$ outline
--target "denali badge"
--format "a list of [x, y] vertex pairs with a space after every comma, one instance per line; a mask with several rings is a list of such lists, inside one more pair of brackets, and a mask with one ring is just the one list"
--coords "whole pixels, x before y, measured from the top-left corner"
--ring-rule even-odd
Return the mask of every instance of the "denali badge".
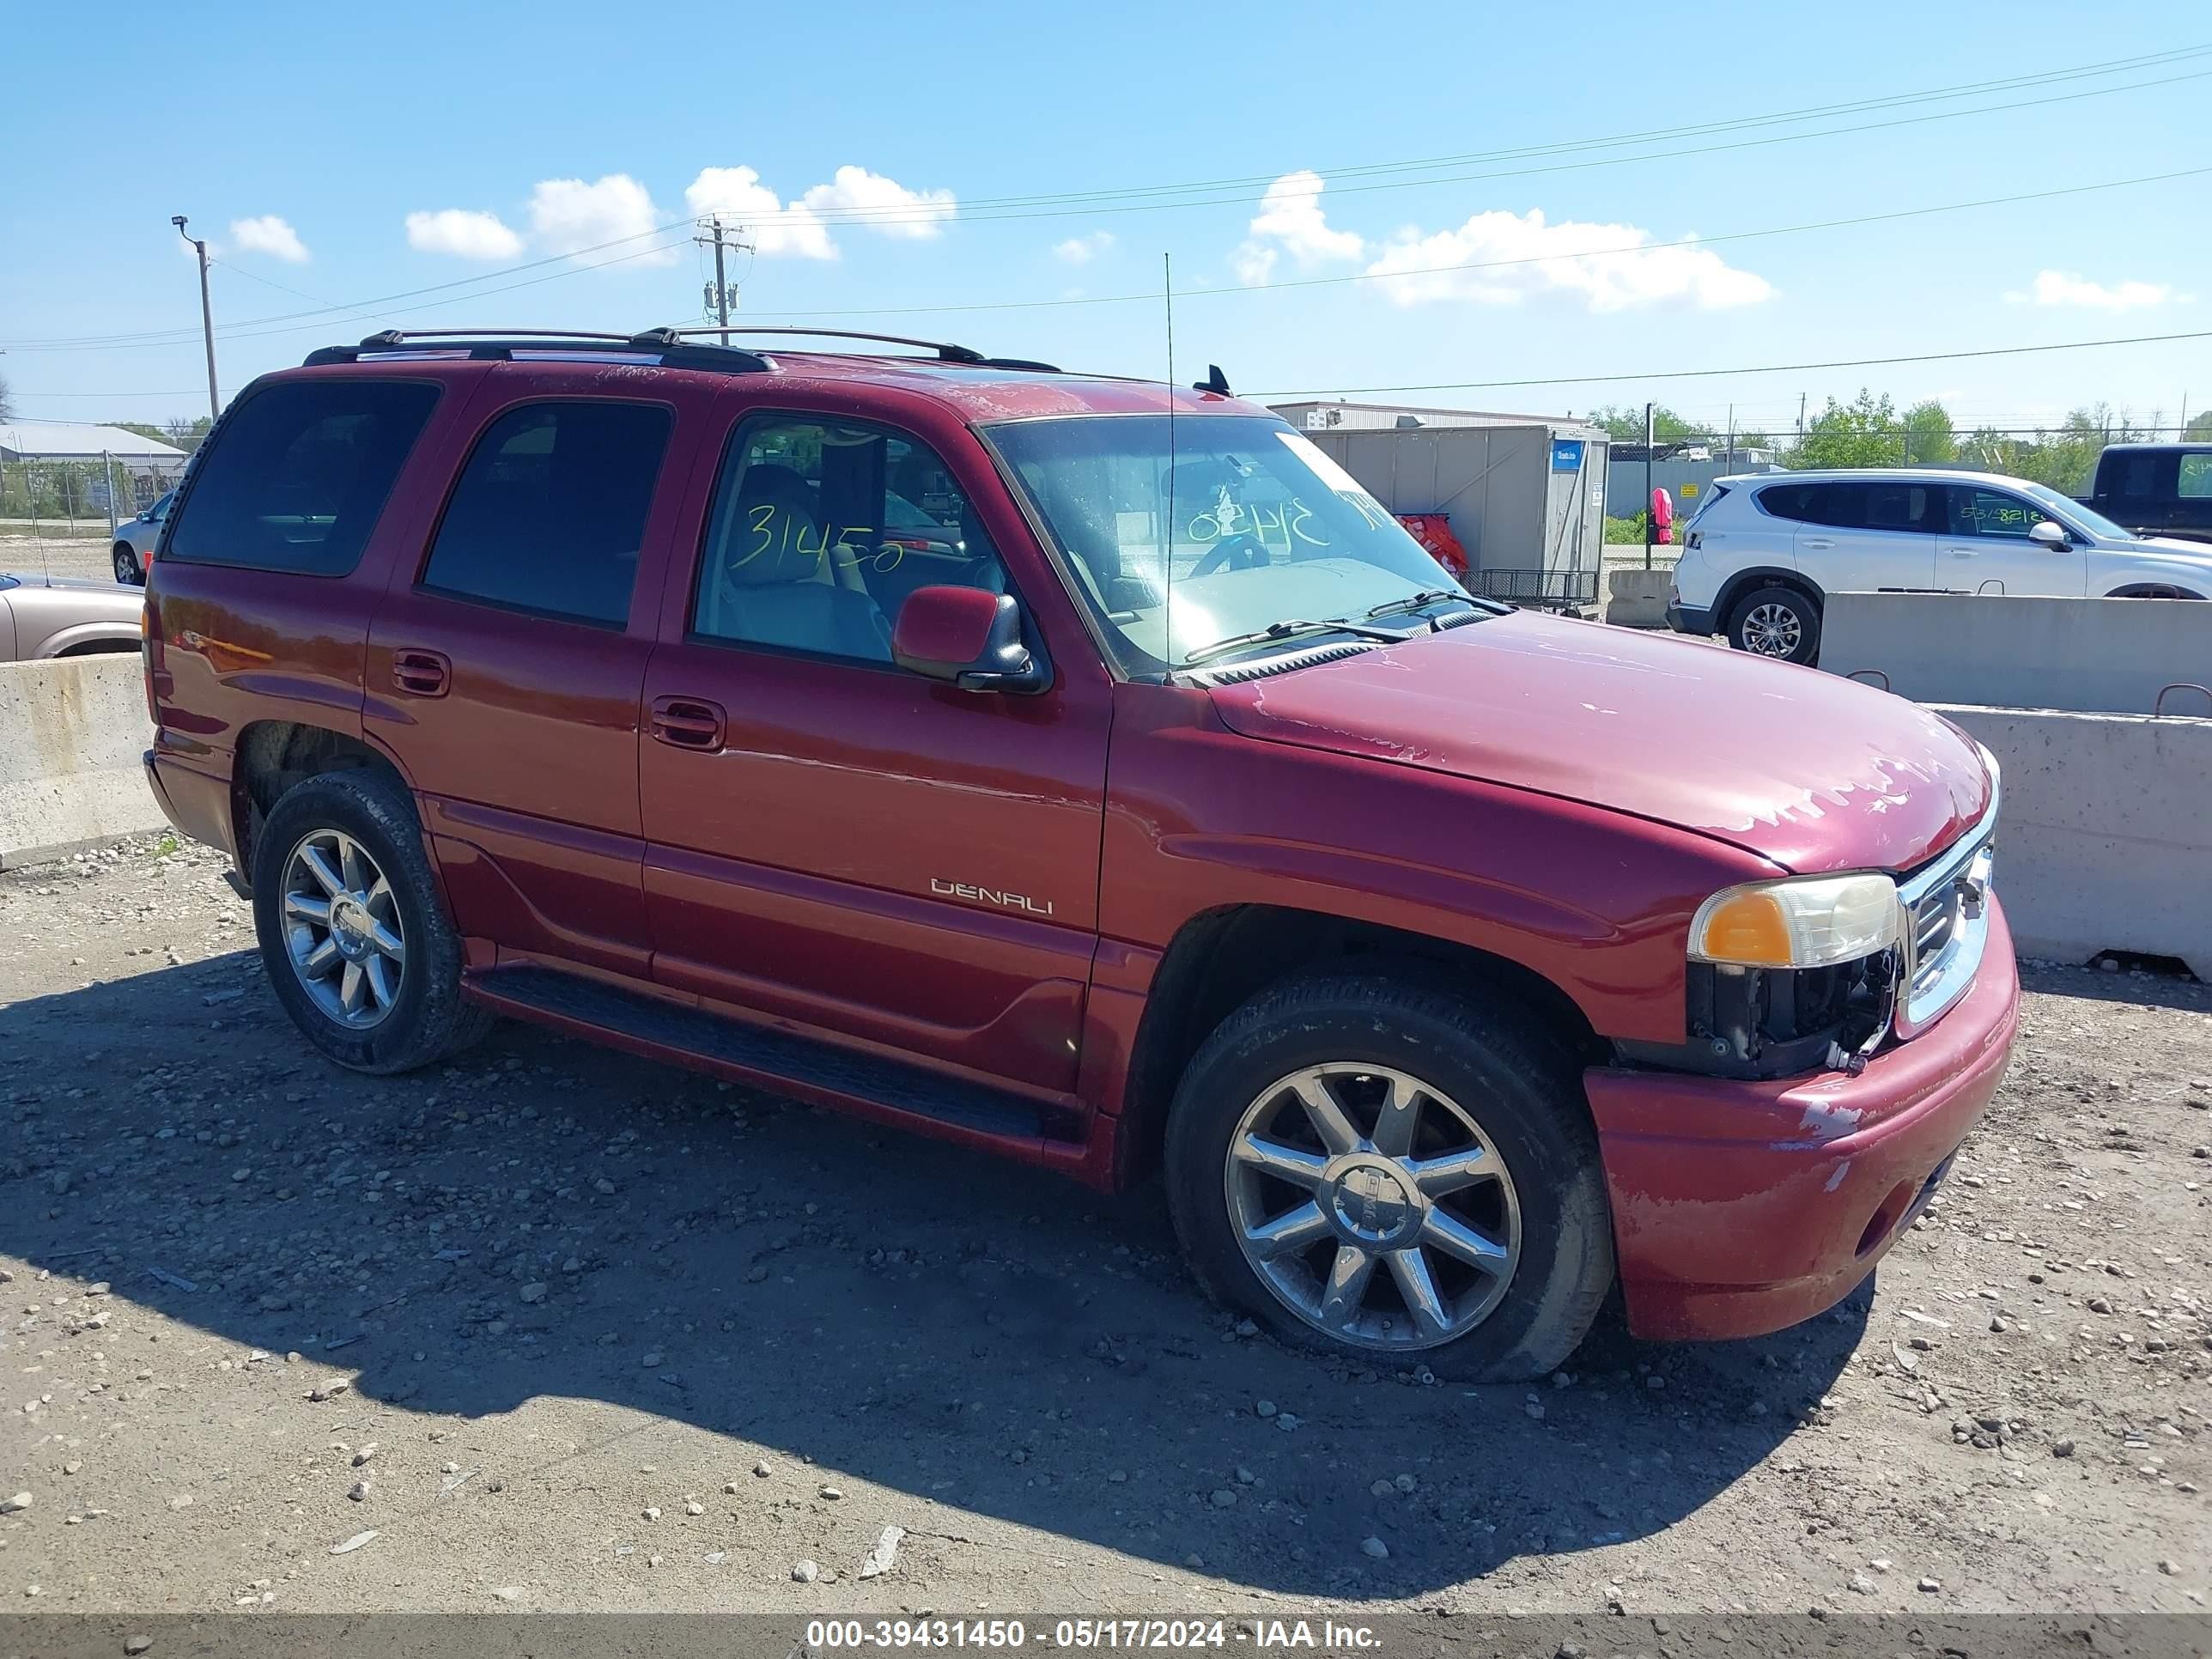
[[933, 894], [988, 902], [1041, 916], [1051, 916], [1054, 908], [1049, 901], [1039, 902], [1020, 894], [933, 878], [930, 881]]

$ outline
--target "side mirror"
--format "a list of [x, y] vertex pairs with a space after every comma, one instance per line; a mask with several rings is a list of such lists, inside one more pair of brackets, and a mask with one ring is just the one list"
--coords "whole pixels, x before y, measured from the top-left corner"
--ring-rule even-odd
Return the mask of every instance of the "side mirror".
[[2031, 526], [2027, 536], [2030, 541], [2049, 548], [2063, 549], [2071, 545], [2071, 539], [2064, 527], [2054, 520], [2044, 519]]
[[902, 669], [968, 690], [1030, 695], [1043, 691], [1050, 684], [1047, 667], [1023, 644], [1021, 609], [1012, 596], [967, 586], [933, 586], [913, 590], [900, 609], [890, 644], [893, 660]]

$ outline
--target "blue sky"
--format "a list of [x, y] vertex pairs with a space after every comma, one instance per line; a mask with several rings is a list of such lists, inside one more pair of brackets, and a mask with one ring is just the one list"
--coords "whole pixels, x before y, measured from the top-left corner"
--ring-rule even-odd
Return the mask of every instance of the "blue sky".
[[[2017, 88], [1997, 83], [2212, 44], [2212, 12], [2175, 0], [2098, 10], [2054, 3], [1547, 8], [1395, 0], [1395, 4], [659, 6], [380, 4], [369, 9], [231, 1], [217, 7], [129, 6], [91, 37], [64, 7], [17, 9], [9, 22], [0, 207], [0, 367], [26, 418], [155, 419], [204, 410], [196, 283], [170, 214], [213, 240], [220, 382], [226, 397], [255, 374], [380, 325], [458, 324], [622, 328], [700, 320], [703, 269], [686, 217], [719, 205], [759, 246], [739, 260], [742, 319], [869, 325], [1121, 373], [1163, 373], [1162, 253], [1173, 255], [1180, 378], [1219, 362], [1240, 391], [1282, 392], [1729, 368], [2212, 330], [2212, 174], [1849, 228], [1685, 246], [1685, 241], [2212, 167], [2212, 54]], [[1779, 430], [1831, 392], [1943, 397], [1964, 424], [2025, 425], [2096, 401], [2167, 419], [2212, 402], [2212, 339], [2087, 351], [1802, 373], [1418, 392], [1406, 402], [1554, 410], [1656, 398], [1698, 417]], [[1678, 130], [1966, 86], [1990, 91], [1696, 135]]]

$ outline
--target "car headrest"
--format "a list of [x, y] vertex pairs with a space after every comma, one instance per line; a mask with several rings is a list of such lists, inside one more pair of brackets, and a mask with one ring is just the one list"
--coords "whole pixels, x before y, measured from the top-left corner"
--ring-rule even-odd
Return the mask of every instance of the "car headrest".
[[725, 571], [729, 582], [742, 586], [788, 584], [817, 580], [828, 560], [810, 489], [796, 471], [781, 465], [755, 464], [746, 470], [725, 550]]

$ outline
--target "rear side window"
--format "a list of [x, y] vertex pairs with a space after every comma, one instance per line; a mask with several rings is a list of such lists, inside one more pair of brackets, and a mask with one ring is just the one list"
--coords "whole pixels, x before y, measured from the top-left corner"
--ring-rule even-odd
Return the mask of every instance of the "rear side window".
[[1860, 486], [1866, 529], [1917, 531], [1934, 528], [1926, 522], [1929, 491], [1926, 486], [1899, 483], [1874, 483]]
[[2124, 458], [2119, 469], [2117, 493], [2124, 499], [2148, 500], [2158, 495], [2158, 458], [2148, 455], [2131, 455]]
[[357, 565], [396, 478], [440, 394], [430, 384], [373, 380], [348, 376], [273, 384], [251, 394], [228, 413], [198, 468], [183, 511], [167, 530], [161, 556], [165, 562], [241, 567], [322, 576], [346, 575]]
[[537, 402], [507, 411], [479, 439], [453, 491], [423, 571], [421, 586], [436, 592], [529, 612], [617, 627], [626, 623], [643, 536], [673, 418], [665, 406], [607, 401]]
[[2185, 499], [2212, 498], [2212, 454], [2188, 454], [2180, 458], [2177, 493], [2179, 497]]
[[1771, 514], [1793, 520], [1838, 528], [1913, 532], [1932, 529], [1929, 522], [1929, 490], [1927, 486], [1903, 482], [1817, 483], [1768, 488], [1759, 495], [1760, 504]]
[[1790, 520], [1802, 520], [1811, 486], [1799, 484], [1770, 487], [1757, 492], [1754, 499], [1764, 511], [1771, 516]]

